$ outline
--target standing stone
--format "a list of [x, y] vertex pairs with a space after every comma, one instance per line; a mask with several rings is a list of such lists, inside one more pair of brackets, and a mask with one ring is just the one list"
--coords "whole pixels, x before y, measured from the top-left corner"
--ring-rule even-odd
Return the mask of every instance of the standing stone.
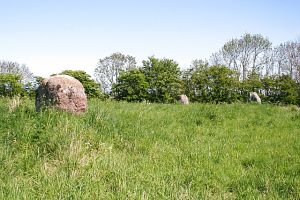
[[83, 85], [76, 79], [70, 76], [66, 75], [56, 75], [46, 79], [44, 79], [38, 88], [36, 92], [36, 99], [35, 103], [37, 112], [39, 111], [44, 107], [52, 107], [64, 110], [69, 112], [76, 113], [85, 112], [87, 108], [87, 98], [84, 89]]
[[189, 100], [187, 96], [183, 94], [181, 95], [179, 95], [179, 100], [182, 104], [187, 105], [189, 104]]
[[250, 92], [250, 101], [254, 101], [258, 103], [259, 104], [261, 104], [261, 100], [257, 93], [255, 92]]

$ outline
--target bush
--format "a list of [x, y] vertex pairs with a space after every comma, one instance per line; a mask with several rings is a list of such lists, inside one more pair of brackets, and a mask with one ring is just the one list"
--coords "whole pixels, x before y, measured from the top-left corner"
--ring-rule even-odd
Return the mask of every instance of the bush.
[[117, 100], [125, 100], [129, 102], [140, 102], [147, 99], [148, 95], [147, 91], [148, 89], [148, 83], [146, 82], [146, 78], [144, 74], [139, 70], [135, 69], [136, 70], [132, 70], [125, 72], [121, 73], [117, 80], [117, 83], [113, 85], [112, 89], [112, 93]]
[[286, 75], [282, 75], [275, 79], [272, 93], [270, 97], [271, 98], [273, 102], [279, 102], [283, 104], [297, 104], [298, 100], [297, 86], [296, 81], [291, 78], [290, 76]]
[[21, 83], [21, 76], [16, 74], [0, 74], [0, 96], [8, 97], [12, 97], [16, 95], [21, 95], [23, 86]]
[[238, 84], [237, 73], [224, 66], [213, 66], [208, 68], [196, 70], [192, 73], [191, 78], [192, 85], [195, 87], [193, 91], [195, 91], [193, 95], [195, 100], [199, 102], [209, 102], [222, 103], [220, 102], [232, 103], [238, 99]]
[[180, 73], [181, 75], [180, 69], [178, 65], [175, 61], [168, 59], [158, 59], [151, 56], [148, 61], [143, 61], [143, 66], [142, 71], [145, 75], [147, 81], [149, 85], [148, 95], [148, 99], [153, 102], [169, 103], [176, 102], [176, 98], [179, 96], [182, 91], [182, 83], [180, 79]]

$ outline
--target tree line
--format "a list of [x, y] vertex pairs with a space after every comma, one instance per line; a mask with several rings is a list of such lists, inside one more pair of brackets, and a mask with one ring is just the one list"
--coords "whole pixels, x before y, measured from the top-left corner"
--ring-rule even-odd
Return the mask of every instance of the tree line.
[[[180, 70], [178, 63], [171, 59], [164, 58], [160, 59], [152, 56], [142, 62], [142, 66], [138, 66], [136, 61], [133, 56], [115, 53], [99, 60], [94, 72], [95, 80], [85, 72], [80, 70], [66, 70], [60, 73], [70, 75], [81, 81], [89, 98], [97, 98], [101, 99], [110, 98], [132, 102], [139, 102], [144, 101], [164, 103], [175, 103], [180, 94], [186, 94], [192, 102], [204, 102], [223, 103], [244, 102], [248, 101], [250, 92], [257, 92], [264, 102], [284, 104], [296, 104], [300, 105], [300, 43], [296, 41], [289, 41], [273, 47], [269, 39], [259, 34], [249, 34], [247, 33], [238, 38], [231, 39], [222, 46], [220, 50], [212, 54], [209, 60], [193, 60], [190, 66], [184, 70]], [[14, 62], [0, 61], [0, 96], [14, 96], [12, 95], [34, 96], [34, 91], [42, 79], [41, 77], [34, 77], [27, 67]]]

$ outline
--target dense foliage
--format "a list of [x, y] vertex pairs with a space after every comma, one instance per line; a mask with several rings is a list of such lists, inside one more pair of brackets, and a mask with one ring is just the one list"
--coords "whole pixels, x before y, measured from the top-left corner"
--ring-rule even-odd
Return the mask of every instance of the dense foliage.
[[[136, 70], [126, 72], [121, 75], [114, 86], [112, 95], [118, 100], [135, 101], [140, 101], [147, 100], [151, 102], [161, 102], [166, 103], [175, 102], [177, 97], [180, 93], [184, 93], [189, 97], [191, 102], [231, 103], [240, 101], [243, 102], [249, 102], [249, 92], [257, 92], [264, 102], [280, 104], [299, 104], [299, 95], [300, 85], [288, 75], [274, 76], [267, 76], [260, 78], [258, 74], [254, 73], [248, 75], [246, 81], [239, 81], [239, 73], [224, 66], [218, 66], [198, 65], [183, 72], [180, 79], [180, 72], [175, 66], [168, 68], [168, 64], [173, 62], [167, 59], [163, 60], [152, 58], [151, 62], [145, 63], [143, 68]], [[165, 64], [159, 64], [160, 61]]]
[[[175, 102], [178, 95], [184, 93], [189, 97], [191, 102], [199, 102], [230, 103], [239, 101], [244, 102], [249, 102], [249, 92], [257, 92], [264, 102], [280, 104], [300, 104], [300, 42], [287, 42], [273, 47], [269, 39], [259, 34], [250, 34], [246, 33], [242, 37], [231, 40], [224, 44], [221, 50], [211, 56], [210, 62], [199, 60], [193, 60], [191, 67], [181, 72], [177, 64], [173, 60], [167, 59], [159, 59], [152, 57], [143, 62], [142, 70], [145, 76], [149, 86], [148, 91], [148, 100], [152, 102], [159, 102], [166, 103]], [[124, 90], [130, 90], [134, 86], [127, 83], [123, 85], [123, 80], [118, 81], [117, 77], [118, 87]], [[122, 93], [123, 97], [113, 96], [119, 100], [132, 100], [126, 98], [127, 93]], [[145, 97], [136, 98], [141, 99]]]
[[23, 90], [23, 86], [21, 83], [21, 76], [16, 74], [13, 74], [7, 73], [5, 74], [0, 74], [0, 96], [8, 97], [12, 97], [16, 95], [21, 95]]
[[152, 102], [170, 103], [175, 101], [178, 95], [180, 95], [182, 88], [180, 77], [181, 72], [179, 67], [177, 63], [170, 59], [158, 59], [150, 56], [148, 60], [143, 61], [143, 65], [142, 70], [145, 75], [147, 81], [149, 85], [148, 94], [148, 100]]
[[190, 81], [193, 86], [193, 90], [192, 88], [188, 88], [189, 91], [194, 91], [189, 93], [194, 101], [203, 102], [216, 102], [214, 103], [226, 102], [230, 103], [236, 101], [238, 96], [237, 95], [238, 89], [237, 91], [238, 82], [237, 78], [237, 74], [233, 71], [224, 66], [214, 66], [206, 68], [199, 68], [195, 69], [191, 75]]
[[[187, 95], [191, 102], [229, 103], [238, 102], [249, 102], [249, 92], [256, 92], [261, 98], [263, 103], [267, 102], [278, 104], [291, 104], [300, 105], [300, 43], [296, 41], [289, 41], [273, 47], [268, 38], [258, 34], [251, 34], [247, 33], [238, 38], [234, 38], [225, 43], [219, 51], [212, 54], [210, 61], [197, 60], [193, 60], [191, 66], [181, 71], [179, 65], [174, 60], [165, 58], [160, 59], [153, 56], [142, 62], [142, 66], [137, 66], [135, 58], [129, 55], [125, 55], [121, 53], [114, 53], [106, 57], [99, 60], [94, 74], [96, 81], [92, 79], [90, 75], [83, 71], [66, 70], [61, 74], [67, 74], [72, 76], [79, 80], [84, 85], [88, 98], [110, 97], [117, 100], [134, 101], [144, 101], [164, 103], [173, 103], [177, 101], [179, 95], [183, 94]], [[18, 83], [22, 85], [22, 92], [17, 88], [21, 85], [7, 85], [8, 82], [12, 82], [10, 75], [2, 75], [2, 88], [0, 96], [11, 96], [22, 93], [22, 95], [34, 96], [34, 91], [40, 82], [37, 79], [30, 82], [26, 82], [32, 75], [26, 66], [14, 62], [0, 61], [0, 74], [13, 74], [19, 77]]]
[[237, 72], [224, 66], [214, 66], [210, 67], [192, 69], [185, 72], [183, 77], [186, 94], [190, 95], [191, 101], [198, 102], [213, 102], [218, 103], [223, 102], [230, 103], [240, 101], [245, 102], [249, 101], [249, 92], [257, 92], [263, 101], [278, 104], [298, 104], [300, 98], [299, 93], [300, 85], [288, 75], [275, 76], [265, 77], [261, 79], [258, 74], [253, 73], [248, 75], [247, 81], [239, 81]]
[[15, 74], [19, 75], [21, 82], [24, 84], [30, 83], [30, 82], [34, 81], [34, 76], [33, 74], [26, 65], [17, 63], [18, 62], [4, 61], [0, 61], [0, 74]]
[[1, 96], [8, 97], [12, 97], [16, 95], [21, 96], [28, 96], [33, 97], [35, 93], [34, 90], [35, 90], [34, 86], [35, 80], [35, 78], [33, 74], [26, 65], [22, 65], [16, 62], [6, 61], [0, 61], [0, 98]]
[[292, 104], [296, 104], [299, 103], [300, 96], [299, 96], [298, 92], [300, 88], [300, 85], [288, 75], [281, 75], [283, 76], [278, 76], [268, 77], [264, 78], [261, 82], [263, 85], [264, 92], [266, 93], [265, 97], [267, 101], [274, 103]]
[[136, 69], [121, 73], [120, 77], [118, 77], [117, 83], [113, 85], [112, 92], [117, 100], [125, 100], [129, 102], [134, 102], [132, 101], [139, 102], [143, 101], [147, 99], [148, 99], [148, 88], [149, 86], [145, 76], [141, 71], [141, 70]]

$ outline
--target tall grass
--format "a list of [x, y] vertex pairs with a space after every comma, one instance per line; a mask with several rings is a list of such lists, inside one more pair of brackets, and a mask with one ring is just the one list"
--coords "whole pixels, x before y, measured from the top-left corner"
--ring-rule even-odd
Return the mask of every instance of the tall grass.
[[90, 101], [88, 113], [80, 115], [74, 115], [55, 110], [46, 110], [39, 113], [35, 112], [33, 102], [28, 101], [11, 110], [6, 99], [1, 99], [0, 107], [0, 199], [300, 199], [300, 111], [293, 107], [278, 107], [270, 105], [240, 104], [222, 105], [196, 104], [187, 106], [179, 105], [107, 102]]

